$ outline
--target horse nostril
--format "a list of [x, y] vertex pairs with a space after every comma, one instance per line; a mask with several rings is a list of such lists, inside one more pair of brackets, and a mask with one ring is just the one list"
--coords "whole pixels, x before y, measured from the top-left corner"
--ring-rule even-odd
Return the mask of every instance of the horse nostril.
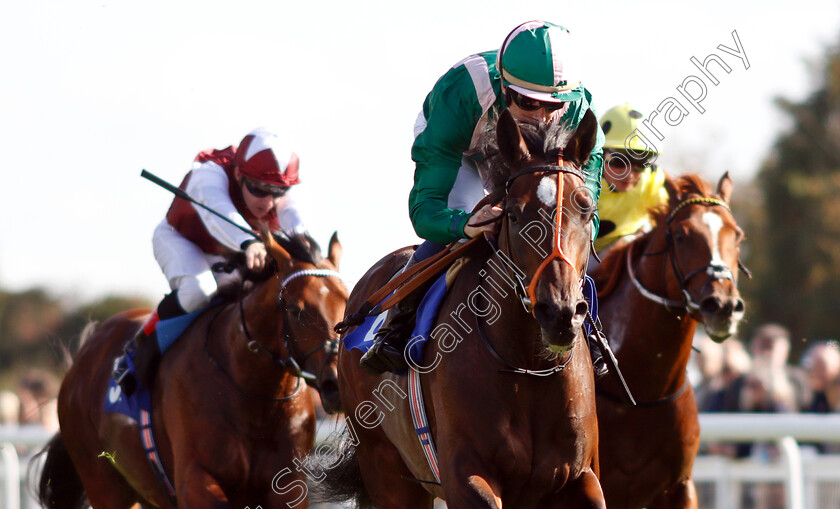
[[708, 297], [702, 301], [700, 307], [700, 311], [704, 314], [712, 315], [717, 313], [721, 309], [720, 302], [717, 298], [713, 297]]
[[581, 316], [585, 317], [585, 316], [588, 312], [588, 304], [586, 300], [582, 300], [577, 303], [575, 310], [575, 316]]
[[734, 307], [734, 312], [739, 313], [743, 313], [745, 310], [745, 304], [743, 300], [739, 298], [738, 298]]
[[548, 323], [552, 322], [555, 318], [556, 314], [553, 307], [546, 303], [541, 301], [534, 305], [533, 311], [535, 319], [541, 324]]

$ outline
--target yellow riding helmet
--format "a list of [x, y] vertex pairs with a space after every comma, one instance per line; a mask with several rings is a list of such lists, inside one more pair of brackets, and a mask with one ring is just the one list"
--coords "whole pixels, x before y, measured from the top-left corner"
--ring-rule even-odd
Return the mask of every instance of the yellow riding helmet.
[[637, 135], [629, 139], [629, 145], [627, 144], [628, 138], [640, 125], [644, 117], [642, 113], [632, 107], [628, 102], [622, 105], [614, 107], [606, 112], [601, 118], [600, 123], [606, 139], [605, 140], [604, 148], [621, 150], [644, 151], [657, 154], [658, 152], [645, 145]]

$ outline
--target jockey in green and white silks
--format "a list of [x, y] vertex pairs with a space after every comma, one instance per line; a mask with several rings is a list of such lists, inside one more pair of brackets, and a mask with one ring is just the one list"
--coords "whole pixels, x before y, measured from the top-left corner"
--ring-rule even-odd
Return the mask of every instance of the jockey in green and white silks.
[[[413, 187], [409, 196], [409, 212], [416, 234], [426, 240], [415, 252], [408, 265], [418, 262], [443, 249], [444, 245], [458, 240], [495, 232], [498, 226], [495, 222], [473, 227], [503, 213], [499, 205], [486, 205], [471, 213], [489, 189], [488, 183], [483, 182], [475, 163], [467, 154], [476, 149], [489, 118], [508, 108], [517, 121], [537, 123], [560, 119], [571, 129], [576, 128], [592, 105], [592, 95], [581, 84], [574, 61], [575, 53], [569, 31], [561, 26], [542, 21], [531, 21], [518, 26], [507, 36], [499, 49], [469, 56], [448, 70], [437, 82], [426, 98], [415, 125], [412, 159], [416, 162]], [[408, 367], [402, 351], [413, 324], [415, 307], [424, 291], [415, 291], [390, 310], [371, 347], [361, 359], [361, 366], [374, 375], [387, 371], [399, 371]], [[594, 148], [584, 169], [588, 177], [586, 184], [597, 203], [601, 183], [603, 134], [599, 127]], [[599, 229], [596, 212], [593, 227], [593, 240]]]
[[[513, 78], [516, 83], [503, 79], [497, 65], [498, 51], [489, 51], [469, 56], [454, 66], [440, 78], [426, 98], [415, 125], [415, 141], [412, 148], [412, 158], [416, 164], [413, 187], [409, 197], [410, 216], [417, 235], [433, 242], [443, 244], [470, 236], [463, 231], [473, 208], [485, 196], [485, 187], [480, 178], [474, 162], [464, 154], [474, 148], [489, 116], [509, 106], [502, 88], [531, 98], [530, 90], [525, 89], [525, 85], [515, 85], [526, 79], [528, 69], [519, 72], [522, 78], [516, 79], [517, 68], [514, 63], [517, 37], [528, 38], [522, 45], [554, 47], [563, 43], [568, 33], [564, 28], [546, 22], [531, 22], [516, 28], [520, 33], [509, 36], [506, 54], [507, 78]], [[577, 86], [564, 93], [555, 93], [563, 105], [551, 115], [559, 115], [574, 130], [587, 111], [592, 108], [592, 95], [579, 81]], [[604, 136], [599, 129], [595, 147], [585, 169], [589, 178], [586, 184], [596, 199], [599, 195], [603, 162], [602, 151]], [[531, 78], [537, 85], [552, 86], [556, 71], [544, 57], [542, 75], [537, 72]], [[596, 213], [593, 235], [597, 235], [598, 221]], [[559, 63], [564, 68], [568, 58]]]

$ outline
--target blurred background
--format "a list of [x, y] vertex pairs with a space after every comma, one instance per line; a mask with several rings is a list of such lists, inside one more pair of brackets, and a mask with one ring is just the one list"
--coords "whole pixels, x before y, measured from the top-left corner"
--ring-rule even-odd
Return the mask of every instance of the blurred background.
[[[567, 26], [578, 39], [585, 85], [593, 94], [598, 112], [628, 101], [648, 116], [670, 100], [679, 102], [688, 113], [674, 126], [656, 118], [661, 167], [673, 174], [696, 172], [715, 182], [727, 170], [736, 182], [733, 210], [747, 237], [741, 256], [755, 276], [739, 283], [749, 311], [739, 335], [748, 345], [772, 322], [788, 344], [783, 364], [801, 369], [800, 378], [818, 361], [810, 347], [823, 344], [835, 352], [840, 324], [840, 5], [832, 1], [767, 2], [710, 0], [691, 4], [649, 0], [636, 1], [392, 2], [147, 1], [143, 3], [45, 0], [34, 2], [6, 2], [0, 9], [0, 145], [4, 158], [0, 191], [0, 378], [2, 419], [56, 426], [50, 403], [83, 326], [128, 308], [154, 305], [169, 289], [151, 253], [151, 233], [170, 205], [172, 196], [138, 176], [144, 168], [177, 185], [200, 150], [236, 145], [251, 128], [266, 125], [282, 133], [300, 156], [302, 184], [293, 191], [308, 226], [322, 247], [336, 230], [345, 246], [342, 269], [349, 287], [384, 253], [417, 241], [408, 219], [407, 200], [414, 170], [410, 157], [413, 122], [429, 89], [450, 66], [471, 53], [497, 48], [510, 29], [528, 19], [545, 19]], [[701, 112], [676, 89], [693, 76], [706, 85]], [[730, 69], [709, 65], [719, 84], [715, 85], [692, 63], [715, 53]], [[813, 403], [804, 387], [798, 399], [789, 401], [798, 411]], [[831, 393], [830, 410], [838, 410], [836, 391]], [[743, 59], [731, 54], [741, 44]], [[696, 382], [707, 379], [698, 367]]]

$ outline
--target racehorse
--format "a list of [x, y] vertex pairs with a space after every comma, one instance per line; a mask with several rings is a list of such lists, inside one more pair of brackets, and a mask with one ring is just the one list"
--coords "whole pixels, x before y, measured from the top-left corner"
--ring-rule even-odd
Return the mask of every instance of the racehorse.
[[238, 300], [213, 307], [202, 313], [163, 358], [152, 388], [152, 427], [160, 458], [174, 488], [177, 503], [153, 471], [145, 455], [136, 421], [124, 415], [102, 412], [114, 358], [120, 354], [127, 341], [137, 333], [149, 310], [130, 310], [117, 315], [100, 324], [81, 347], [63, 381], [58, 400], [60, 431], [45, 448], [47, 456], [40, 482], [40, 498], [46, 507], [82, 508], [86, 496], [93, 508], [128, 508], [139, 502], [145, 507], [256, 507], [284, 507], [301, 498], [303, 489], [294, 489], [295, 481], [302, 484], [303, 474], [291, 470], [294, 459], [304, 457], [313, 446], [315, 418], [313, 397], [301, 377], [319, 388], [325, 409], [332, 412], [338, 408], [336, 336], [333, 328], [343, 314], [348, 293], [336, 274], [341, 248], [336, 236], [331, 239], [328, 258], [322, 260], [317, 246], [308, 253], [290, 242], [279, 246], [269, 234], [263, 236], [277, 269], [270, 278], [254, 283], [252, 291], [240, 294]]
[[[431, 508], [435, 497], [443, 498], [451, 508], [604, 508], [604, 502], [597, 478], [597, 433], [592, 366], [582, 326], [588, 307], [580, 288], [589, 251], [594, 198], [582, 187], [587, 176], [581, 169], [594, 145], [597, 126], [594, 115], [589, 111], [573, 133], [561, 123], [549, 128], [518, 124], [507, 111], [500, 113], [495, 129], [496, 149], [488, 148], [487, 175], [494, 188], [488, 200], [503, 207], [497, 248], [483, 241], [469, 254], [443, 300], [421, 364], [413, 363], [420, 373], [431, 437], [440, 456], [432, 467], [415, 432], [406, 395], [411, 378], [388, 373], [374, 378], [359, 367], [360, 351], [341, 349], [339, 361], [339, 386], [353, 447], [325, 468], [327, 488], [355, 494], [357, 504], [372, 503], [378, 508]], [[364, 275], [351, 294], [347, 311], [358, 310], [365, 298], [389, 281], [411, 255], [410, 247], [385, 256]]]
[[721, 342], [734, 333], [746, 308], [738, 293], [739, 245], [744, 236], [728, 207], [734, 184], [725, 173], [713, 195], [711, 185], [694, 174], [665, 181], [670, 200], [666, 209], [655, 212], [655, 227], [648, 233], [623, 246], [614, 248], [593, 273], [600, 291], [600, 317], [627, 382], [638, 403], [637, 407], [629, 407], [621, 398], [620, 389], [609, 378], [598, 382], [597, 405], [601, 444], [601, 481], [609, 508], [696, 508], [698, 503], [691, 473], [699, 442], [699, 427], [695, 397], [686, 372], [696, 325], [701, 322], [713, 340]]

